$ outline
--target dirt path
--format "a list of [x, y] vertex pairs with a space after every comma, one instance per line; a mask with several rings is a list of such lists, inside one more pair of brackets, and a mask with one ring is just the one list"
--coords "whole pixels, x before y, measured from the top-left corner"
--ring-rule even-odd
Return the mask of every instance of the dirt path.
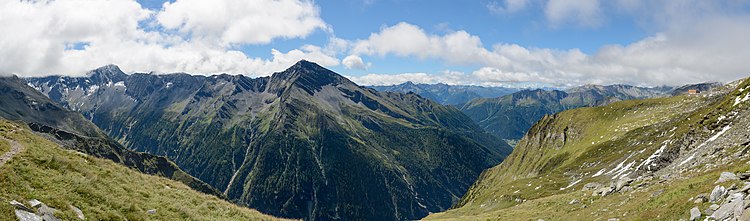
[[[0, 137], [0, 139], [7, 141], [10, 145], [11, 146], [11, 150], [7, 152], [0, 155], [0, 167], [1, 167], [15, 155], [19, 153], [23, 150], [23, 146], [19, 143], [16, 141]], [[15, 132], [14, 130], [10, 133]]]

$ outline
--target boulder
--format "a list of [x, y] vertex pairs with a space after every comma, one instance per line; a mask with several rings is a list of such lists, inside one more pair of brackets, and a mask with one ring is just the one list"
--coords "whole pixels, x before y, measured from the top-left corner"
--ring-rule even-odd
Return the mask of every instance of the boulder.
[[713, 212], [709, 218], [716, 220], [724, 220], [734, 218], [735, 216], [740, 217], [742, 212], [744, 209], [744, 201], [743, 199], [745, 195], [742, 193], [735, 193], [726, 198], [727, 202], [722, 205], [714, 212]]
[[704, 193], [702, 193], [694, 197], [694, 203], [699, 204], [709, 201], [708, 194]]
[[628, 186], [634, 181], [633, 179], [629, 178], [622, 178], [615, 182], [615, 191], [619, 191], [622, 190], [623, 187]]
[[626, 186], [624, 187], [619, 191], [622, 192], [628, 192], [633, 190], [634, 189], [630, 186]]
[[574, 199], [570, 201], [569, 204], [571, 205], [576, 204], [580, 204], [581, 203], [578, 199]]
[[43, 204], [42, 202], [36, 199], [31, 199], [33, 200], [28, 201], [29, 205], [33, 208], [37, 208]]
[[17, 209], [15, 210], [15, 214], [19, 221], [43, 221], [42, 217], [28, 211]]
[[733, 180], [737, 180], [739, 179], [738, 176], [733, 173], [729, 172], [721, 172], [719, 179], [714, 183], [716, 184], [724, 182]]
[[744, 182], [743, 187], [737, 190], [740, 192], [743, 192], [748, 193], [749, 190], [750, 192], [750, 182]]
[[583, 186], [583, 190], [594, 190], [599, 189], [602, 185], [598, 183], [592, 182], [593, 183], [588, 183]]
[[712, 203], [720, 201], [726, 190], [723, 186], [716, 186], [712, 191], [709, 197], [709, 202], [713, 202]]
[[156, 212], [156, 210], [154, 209], [150, 209], [152, 210], [148, 210], [147, 213], [148, 214], [155, 214]]
[[13, 201], [10, 201], [10, 204], [17, 208], [17, 209], [26, 211], [31, 212], [33, 212], [33, 210], [27, 207], [22, 203], [19, 202], [15, 200], [11, 200]]
[[701, 216], [702, 215], [698, 207], [693, 207], [690, 211], [690, 221], [694, 221], [698, 220]]
[[746, 171], [748, 172], [745, 172], [737, 174], [737, 177], [741, 180], [746, 180], [750, 179], [750, 171]]
[[69, 205], [69, 206], [74, 212], [80, 220], [85, 220], [85, 217], [82, 211], [78, 208], [72, 205]]
[[594, 191], [594, 195], [605, 196], [610, 195], [608, 194], [612, 193], [613, 189], [612, 187], [602, 187]]

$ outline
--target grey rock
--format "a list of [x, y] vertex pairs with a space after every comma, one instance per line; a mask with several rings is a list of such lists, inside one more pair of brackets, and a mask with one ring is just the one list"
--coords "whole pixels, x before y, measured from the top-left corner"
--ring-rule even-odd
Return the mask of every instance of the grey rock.
[[704, 193], [702, 193], [694, 197], [694, 203], [699, 204], [709, 201], [708, 194]]
[[739, 178], [734, 173], [728, 172], [722, 172], [720, 175], [719, 179], [715, 182], [715, 184], [724, 182], [734, 180], [738, 180]]
[[747, 193], [750, 189], [750, 182], [744, 182], [743, 187], [739, 189], [738, 190], [738, 191]]
[[148, 210], [147, 213], [150, 214], [155, 214], [156, 212], [156, 210], [154, 209], [150, 209], [152, 210]]
[[17, 209], [15, 210], [15, 214], [19, 221], [43, 221], [42, 217], [28, 211]]
[[634, 189], [630, 186], [626, 186], [624, 187], [619, 191], [622, 192], [628, 192], [633, 190]]
[[55, 212], [57, 212], [57, 210], [48, 206], [44, 204], [41, 204], [37, 210], [37, 214], [42, 215], [54, 215]]
[[85, 220], [85, 217], [82, 211], [78, 208], [72, 205], [69, 205], [69, 206], [71, 209], [72, 210], [76, 213], [77, 217], [81, 220]]
[[727, 197], [727, 202], [720, 206], [716, 211], [711, 214], [710, 218], [717, 220], [724, 220], [736, 217], [735, 216], [739, 217], [743, 214], [736, 214], [738, 213], [742, 213], [742, 210], [744, 210], [744, 194], [740, 193], [736, 193]]
[[569, 204], [571, 205], [576, 204], [580, 204], [581, 203], [578, 199], [574, 199], [570, 201]]
[[14, 206], [18, 209], [23, 210], [30, 212], [33, 212], [33, 210], [27, 207], [22, 203], [19, 202], [15, 200], [13, 200], [9, 203]]
[[624, 187], [630, 185], [633, 181], [633, 179], [629, 178], [622, 178], [617, 181], [616, 180], [615, 187], [615, 191], [619, 191]]
[[716, 202], [720, 201], [726, 190], [723, 186], [716, 186], [712, 191], [709, 197], [709, 202]]
[[690, 221], [694, 221], [698, 220], [701, 216], [702, 215], [698, 207], [693, 207], [690, 211]]
[[613, 192], [613, 188], [611, 187], [603, 187], [594, 191], [594, 195], [606, 196]]
[[598, 183], [592, 182], [593, 183], [588, 183], [583, 186], [583, 190], [594, 190], [599, 189], [602, 185]]
[[31, 199], [33, 200], [28, 201], [29, 204], [32, 208], [36, 208], [42, 205], [43, 203], [40, 201], [36, 199]]
[[746, 180], [750, 179], [750, 171], [746, 171], [748, 172], [745, 172], [737, 174], [737, 177], [741, 180]]
[[42, 220], [45, 221], [62, 221], [62, 220], [58, 218], [53, 215], [47, 214], [46, 214], [42, 216]]
[[618, 221], [621, 219], [617, 218], [612, 218], [608, 219], [608, 221]]

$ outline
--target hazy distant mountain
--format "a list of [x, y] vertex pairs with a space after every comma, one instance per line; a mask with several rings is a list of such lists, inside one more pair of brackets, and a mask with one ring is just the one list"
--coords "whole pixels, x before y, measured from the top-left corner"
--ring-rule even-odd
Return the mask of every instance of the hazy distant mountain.
[[28, 79], [33, 86], [55, 100], [83, 113], [111, 136], [117, 138], [129, 147], [168, 157], [194, 176], [224, 191], [231, 200], [277, 216], [326, 220], [412, 220], [449, 208], [468, 188], [483, 170], [500, 162], [511, 150], [507, 144], [484, 131], [456, 108], [444, 106], [412, 93], [381, 92], [360, 86], [331, 71], [309, 62], [301, 61], [285, 71], [266, 77], [253, 79], [243, 76], [217, 75], [211, 77], [182, 74], [155, 75], [145, 74], [126, 75], [115, 66], [106, 66], [93, 71], [86, 77], [49, 77]]
[[473, 86], [465, 85], [451, 85], [439, 83], [440, 84], [415, 84], [409, 81], [401, 84], [388, 86], [369, 86], [379, 91], [385, 91], [406, 93], [411, 92], [418, 94], [421, 96], [443, 104], [454, 105], [460, 105], [465, 103], [472, 99], [479, 98], [491, 98], [506, 95], [520, 90], [516, 88], [492, 87]]
[[648, 88], [625, 85], [611, 85], [607, 86], [593, 85], [585, 85], [563, 91], [557, 90], [545, 90], [539, 89], [522, 91], [496, 98], [482, 98], [471, 100], [462, 106], [461, 110], [474, 121], [487, 131], [504, 139], [520, 139], [532, 125], [544, 116], [566, 110], [580, 107], [605, 105], [616, 101], [636, 99], [641, 99], [665, 96], [669, 95], [671, 87], [662, 87]]

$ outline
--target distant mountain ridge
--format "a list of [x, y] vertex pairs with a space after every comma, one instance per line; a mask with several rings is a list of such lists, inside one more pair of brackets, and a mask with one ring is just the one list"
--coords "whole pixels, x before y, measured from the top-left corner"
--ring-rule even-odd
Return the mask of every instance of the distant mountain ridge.
[[501, 161], [512, 150], [508, 145], [484, 131], [456, 108], [444, 106], [414, 94], [382, 92], [360, 86], [329, 70], [307, 61], [300, 61], [285, 71], [261, 78], [225, 75], [201, 76], [182, 74], [152, 75], [139, 73], [128, 75], [111, 65], [94, 70], [86, 77], [64, 77], [56, 76], [28, 79], [31, 86], [70, 108], [79, 111], [113, 137], [130, 147], [172, 159], [189, 173], [225, 192], [231, 200], [276, 216], [328, 220], [413, 220], [446, 209], [456, 202], [483, 170]]
[[546, 115], [580, 107], [600, 106], [623, 100], [643, 99], [663, 97], [687, 92], [687, 88], [696, 88], [707, 90], [722, 85], [718, 83], [708, 83], [704, 84], [688, 85], [677, 88], [664, 86], [651, 88], [617, 84], [604, 86], [598, 85], [585, 85], [564, 90], [543, 90], [539, 89], [522, 91], [496, 98], [485, 98], [473, 99], [462, 106], [461, 110], [484, 129], [493, 134], [504, 139], [520, 139], [533, 124]]
[[490, 87], [463, 85], [450, 85], [441, 83], [435, 84], [416, 84], [410, 81], [401, 84], [386, 86], [368, 86], [371, 88], [381, 91], [385, 91], [405, 93], [412, 92], [424, 97], [445, 105], [461, 105], [475, 98], [489, 98], [502, 96], [521, 90], [517, 88], [495, 87]]

